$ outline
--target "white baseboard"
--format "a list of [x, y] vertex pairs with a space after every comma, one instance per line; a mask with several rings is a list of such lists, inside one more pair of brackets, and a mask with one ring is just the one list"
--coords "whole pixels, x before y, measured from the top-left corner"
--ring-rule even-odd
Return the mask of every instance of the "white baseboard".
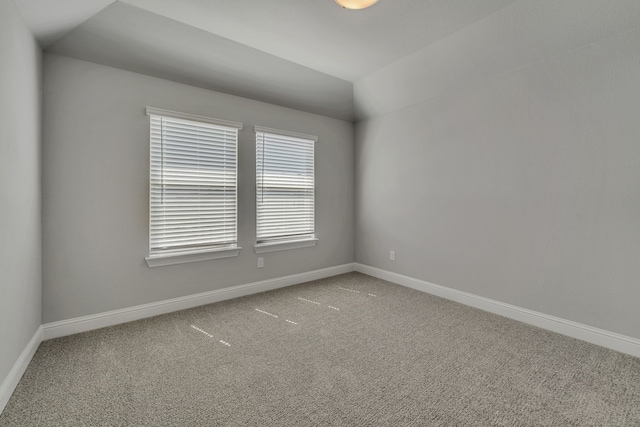
[[43, 339], [46, 340], [88, 331], [127, 322], [212, 303], [315, 280], [350, 272], [354, 270], [354, 265], [351, 263], [318, 270], [277, 278], [215, 290], [212, 291], [116, 310], [60, 321], [49, 323], [43, 325]]
[[13, 366], [9, 373], [0, 386], [0, 413], [2, 413], [5, 407], [18, 384], [39, 346], [42, 340], [43, 332], [42, 326], [39, 326], [35, 333]]
[[631, 355], [640, 357], [640, 340], [638, 339], [597, 328], [549, 315], [450, 288], [362, 264], [355, 263], [355, 271], [434, 295], [535, 326]]

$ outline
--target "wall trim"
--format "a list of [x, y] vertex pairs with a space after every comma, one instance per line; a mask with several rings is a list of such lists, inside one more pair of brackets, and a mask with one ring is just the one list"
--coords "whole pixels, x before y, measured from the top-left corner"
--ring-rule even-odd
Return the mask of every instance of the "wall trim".
[[254, 251], [258, 254], [280, 251], [310, 247], [316, 246], [319, 239], [317, 238], [306, 238], [308, 239], [303, 239], [260, 243], [254, 245]]
[[146, 107], [146, 115], [162, 116], [195, 121], [233, 128], [240, 130], [243, 130], [243, 123], [232, 121], [202, 116], [167, 110], [151, 107]]
[[18, 358], [9, 373], [0, 386], [0, 413], [2, 413], [9, 400], [32, 359], [39, 346], [42, 341], [43, 331], [43, 327], [39, 326], [35, 333]]
[[450, 300], [548, 330], [634, 356], [640, 358], [640, 339], [627, 336], [572, 321], [509, 304], [457, 290], [359, 263], [354, 263], [355, 271]]
[[239, 256], [240, 252], [242, 248], [234, 245], [231, 247], [227, 247], [195, 251], [188, 251], [159, 254], [150, 255], [144, 258], [149, 268], [193, 262], [216, 259], [230, 258]]
[[246, 284], [166, 300], [80, 317], [44, 324], [43, 329], [43, 340], [47, 340], [110, 326], [190, 308], [284, 287], [355, 271], [353, 263], [347, 264]]

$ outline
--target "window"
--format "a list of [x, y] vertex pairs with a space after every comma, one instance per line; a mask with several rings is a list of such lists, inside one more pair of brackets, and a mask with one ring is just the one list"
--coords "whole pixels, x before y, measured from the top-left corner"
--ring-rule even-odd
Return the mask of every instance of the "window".
[[316, 245], [315, 230], [315, 189], [314, 166], [314, 146], [318, 137], [256, 126], [256, 170], [257, 242], [255, 249], [257, 253], [311, 246]]
[[150, 116], [150, 184], [149, 255], [146, 259], [149, 266], [165, 265], [209, 259], [237, 256], [240, 250], [237, 246], [237, 154], [238, 131], [243, 124], [149, 108], [146, 114]]

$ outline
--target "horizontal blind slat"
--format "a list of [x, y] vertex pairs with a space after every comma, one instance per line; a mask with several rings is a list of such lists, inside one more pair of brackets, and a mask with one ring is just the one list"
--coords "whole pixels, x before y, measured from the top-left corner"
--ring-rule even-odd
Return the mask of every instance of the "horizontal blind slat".
[[224, 244], [235, 244], [237, 240], [237, 129], [223, 126], [190, 120], [166, 117], [151, 114], [150, 134], [150, 253], [157, 253], [169, 250], [213, 247]]
[[281, 240], [298, 236], [313, 236], [315, 231], [314, 222], [315, 202], [314, 155], [315, 144], [313, 140], [256, 131], [256, 212], [257, 238], [260, 242]]

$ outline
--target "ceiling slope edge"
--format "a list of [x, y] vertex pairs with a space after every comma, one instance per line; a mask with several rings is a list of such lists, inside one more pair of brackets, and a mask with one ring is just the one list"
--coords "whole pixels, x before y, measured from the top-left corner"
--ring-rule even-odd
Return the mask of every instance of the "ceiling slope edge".
[[640, 3], [636, 0], [611, 0], [604, 2], [597, 0], [541, 0], [534, 2], [521, 1], [405, 57], [354, 82], [354, 97], [356, 120], [365, 120], [381, 116], [468, 87], [495, 76], [523, 68], [616, 35], [636, 29], [640, 20]]
[[83, 23], [47, 48], [48, 52], [148, 75], [164, 79], [308, 112], [348, 121], [354, 121], [353, 83], [340, 79], [165, 17], [121, 2], [115, 2]]
[[95, 15], [118, 0], [65, 0], [64, 4], [59, 1], [41, 0], [14, 0], [22, 14], [24, 19], [32, 33], [42, 47], [46, 48], [81, 24]]

